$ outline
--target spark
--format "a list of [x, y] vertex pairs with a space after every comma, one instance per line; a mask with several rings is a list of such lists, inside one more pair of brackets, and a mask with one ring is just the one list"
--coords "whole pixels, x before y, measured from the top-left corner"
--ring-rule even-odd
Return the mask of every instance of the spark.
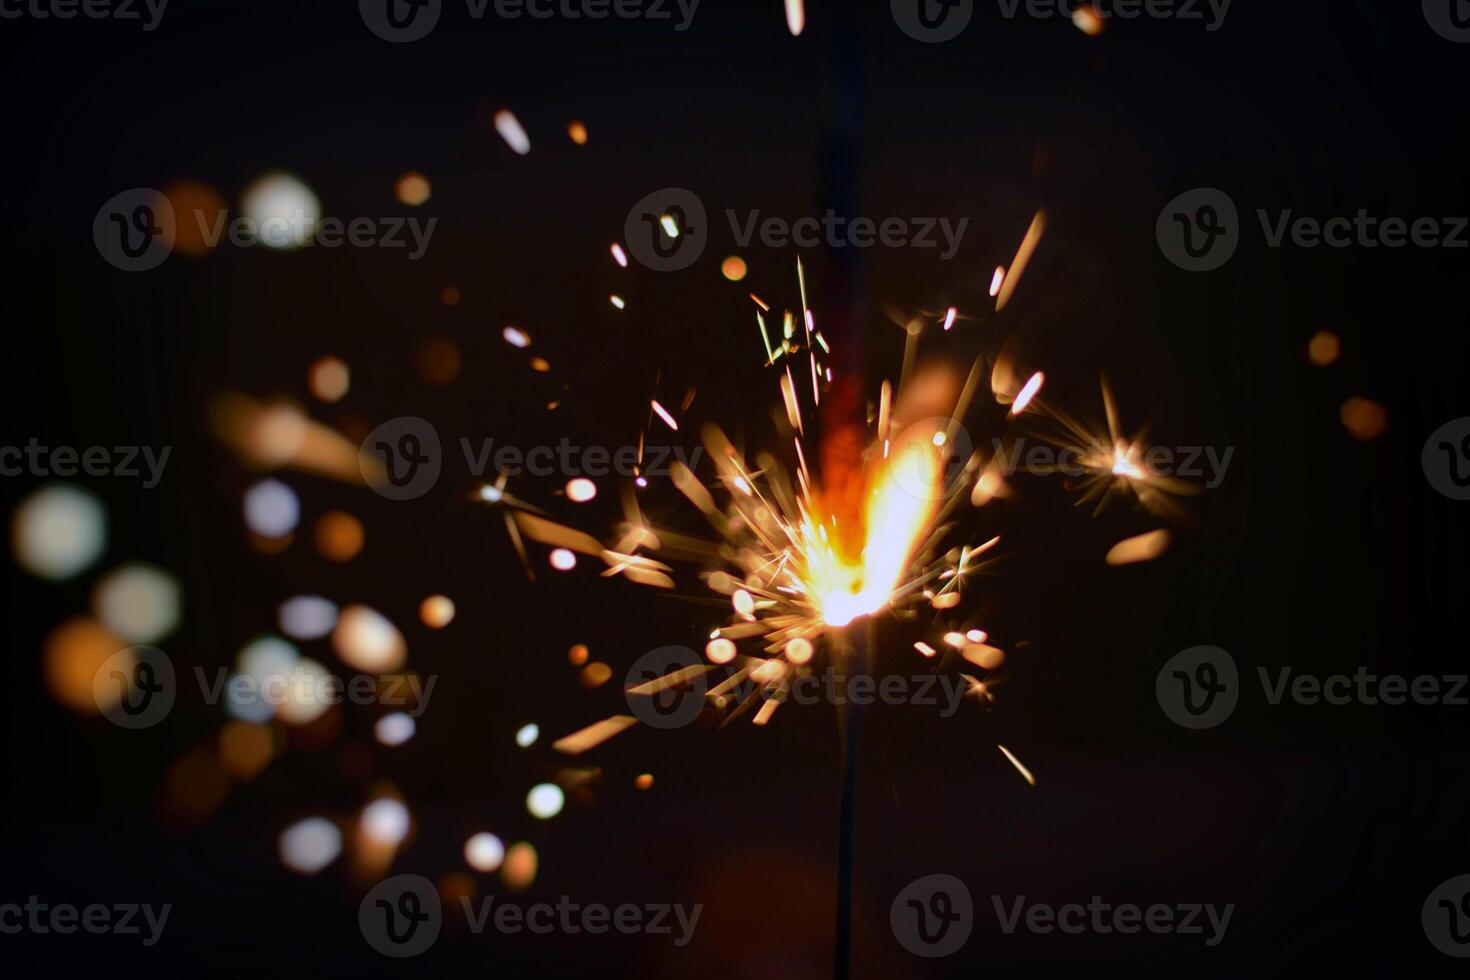
[[1044, 381], [1044, 374], [1038, 371], [1027, 381], [1018, 394], [1010, 410], [1010, 415], [1015, 416], [1021, 414], [1039, 391]]
[[653, 411], [674, 431], [678, 431], [678, 426], [676, 421], [664, 407], [656, 400], [652, 400], [650, 404]]
[[1106, 564], [1113, 566], [1149, 561], [1162, 555], [1170, 543], [1170, 533], [1165, 529], [1159, 529], [1119, 541], [1108, 552], [1105, 558]]
[[804, 0], [785, 0], [785, 13], [788, 30], [793, 37], [800, 36], [805, 26]]
[[615, 242], [610, 245], [610, 251], [614, 259], [619, 266], [623, 268], [628, 268], [628, 259], [625, 252], [620, 243]]
[[1006, 306], [1017, 285], [1045, 230], [1046, 216], [1044, 211], [1038, 211], [1033, 218], [1012, 262], [1009, 273], [1005, 275], [1001, 286], [997, 293], [996, 311], [998, 312]]
[[1034, 776], [1026, 766], [1022, 764], [1018, 758], [1003, 745], [997, 744], [997, 747], [1025, 780], [1032, 786], [1036, 786], [1036, 780]]
[[501, 137], [512, 150], [519, 155], [526, 155], [530, 149], [530, 140], [518, 119], [509, 109], [501, 109], [493, 117], [494, 126]]

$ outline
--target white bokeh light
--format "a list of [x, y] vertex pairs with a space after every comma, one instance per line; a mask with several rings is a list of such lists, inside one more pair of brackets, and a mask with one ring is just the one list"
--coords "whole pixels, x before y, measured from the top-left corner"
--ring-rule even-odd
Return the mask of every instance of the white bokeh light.
[[411, 739], [416, 732], [416, 722], [411, 716], [403, 712], [394, 712], [378, 719], [374, 726], [375, 736], [381, 744], [392, 747], [402, 745]]
[[96, 586], [93, 596], [94, 611], [105, 626], [119, 636], [135, 644], [154, 643], [171, 633], [180, 621], [181, 589], [173, 576], [161, 569], [143, 563], [128, 563], [108, 573]]
[[397, 800], [389, 798], [380, 798], [367, 805], [362, 812], [360, 826], [365, 837], [373, 843], [394, 847], [405, 839], [410, 828], [410, 816], [406, 807]]
[[277, 480], [267, 479], [255, 484], [246, 491], [244, 499], [244, 513], [247, 526], [254, 532], [266, 538], [280, 538], [292, 532], [296, 527], [299, 520], [299, 503], [295, 492], [287, 485]]
[[550, 819], [560, 813], [564, 805], [565, 800], [563, 792], [560, 787], [554, 784], [544, 783], [533, 787], [527, 796], [527, 808], [532, 815], [540, 819]]
[[313, 817], [301, 821], [289, 827], [280, 834], [279, 851], [282, 862], [290, 869], [305, 874], [315, 874], [331, 863], [340, 854], [342, 841], [340, 830], [333, 822], [321, 817]]
[[240, 205], [242, 216], [254, 223], [256, 239], [263, 245], [276, 250], [291, 251], [309, 244], [321, 217], [320, 202], [310, 188], [296, 177], [283, 173], [269, 173], [259, 178], [247, 187], [241, 196]]
[[50, 484], [32, 493], [16, 508], [12, 520], [12, 547], [17, 564], [41, 578], [57, 581], [72, 577], [95, 562], [102, 555], [107, 539], [106, 514], [99, 499], [93, 493], [65, 484]]

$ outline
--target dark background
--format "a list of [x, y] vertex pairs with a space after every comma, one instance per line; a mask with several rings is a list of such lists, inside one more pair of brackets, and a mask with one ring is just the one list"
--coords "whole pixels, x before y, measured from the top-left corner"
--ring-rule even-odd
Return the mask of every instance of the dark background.
[[[202, 822], [182, 827], [160, 815], [159, 784], [170, 763], [218, 730], [219, 712], [183, 702], [164, 726], [134, 734], [67, 713], [43, 692], [38, 651], [51, 626], [85, 609], [91, 576], [54, 587], [8, 566], [7, 719], [0, 901], [173, 903], [156, 949], [122, 937], [0, 936], [0, 955], [23, 976], [95, 968], [125, 975], [217, 976], [436, 973], [762, 977], [822, 975], [830, 965], [840, 743], [833, 707], [784, 708], [769, 727], [627, 733], [585, 758], [603, 771], [594, 802], [540, 823], [524, 812], [524, 791], [562, 767], [550, 739], [622, 709], [615, 687], [583, 691], [564, 653], [578, 641], [619, 672], [656, 645], [700, 645], [719, 613], [682, 574], [681, 599], [578, 571], [526, 581], [496, 512], [465, 502], [473, 487], [454, 440], [627, 446], [642, 426], [656, 371], [663, 393], [699, 389], [689, 415], [757, 436], [776, 398], [744, 294], [795, 304], [793, 251], [749, 247], [746, 283], [724, 282], [718, 259], [735, 250], [722, 210], [818, 214], [835, 177], [824, 161], [824, 99], [833, 86], [833, 0], [811, 0], [804, 36], [789, 36], [777, 1], [705, 0], [685, 33], [664, 22], [472, 21], [453, 3], [428, 40], [392, 46], [368, 33], [351, 3], [172, 2], [156, 32], [104, 21], [1, 21], [5, 149], [0, 159], [7, 444], [174, 446], [163, 484], [81, 479], [106, 499], [114, 531], [105, 563], [141, 558], [172, 568], [186, 585], [186, 622], [165, 648], [182, 668], [223, 666], [298, 591], [369, 603], [405, 626], [415, 668], [441, 677], [416, 739], [396, 750], [375, 745], [364, 709], [347, 710], [332, 745], [294, 748]], [[1099, 418], [1098, 370], [1111, 378], [1128, 428], [1150, 423], [1156, 443], [1236, 447], [1226, 484], [1200, 499], [1163, 560], [1116, 571], [1101, 564], [1108, 545], [1158, 522], [1122, 507], [1093, 519], [1054, 484], [1022, 480], [1019, 496], [973, 515], [976, 538], [1005, 529], [1004, 561], [977, 586], [981, 621], [1013, 654], [993, 712], [877, 707], [866, 714], [858, 800], [855, 958], [858, 976], [1058, 975], [1449, 975], [1418, 923], [1428, 891], [1466, 867], [1466, 707], [1267, 706], [1255, 667], [1306, 672], [1463, 673], [1464, 511], [1429, 488], [1418, 462], [1427, 433], [1470, 410], [1465, 388], [1464, 251], [1267, 248], [1253, 211], [1441, 217], [1468, 213], [1459, 134], [1470, 53], [1432, 33], [1416, 4], [1281, 5], [1237, 1], [1221, 29], [1141, 18], [1090, 39], [1063, 20], [1006, 19], [984, 2], [959, 40], [926, 46], [901, 34], [884, 5], [849, 12], [862, 78], [861, 214], [970, 217], [960, 254], [877, 248], [864, 256], [870, 318], [859, 338], [873, 377], [895, 371], [903, 341], [882, 310], [983, 310], [991, 268], [1008, 261], [1038, 206], [1050, 214], [1048, 234], [1005, 315], [978, 313], [935, 348], [964, 361], [1018, 336], [1054, 403]], [[280, 868], [276, 835], [302, 815], [350, 815], [378, 779], [401, 789], [417, 822], [393, 869], [435, 876], [462, 868], [462, 841], [482, 826], [538, 847], [542, 873], [522, 901], [705, 903], [692, 945], [675, 950], [665, 937], [447, 936], [421, 958], [394, 964], [366, 948], [356, 927], [359, 890], [337, 865], [308, 880]], [[276, 557], [252, 551], [238, 513], [251, 476], [203, 430], [207, 399], [223, 389], [295, 396], [334, 426], [419, 414], [451, 445], [435, 491], [411, 504], [295, 474], [305, 519], [342, 507], [367, 525], [368, 548], [349, 565], [325, 563], [303, 540]], [[302, 176], [334, 216], [402, 214], [391, 187], [405, 169], [430, 175], [434, 197], [413, 213], [440, 219], [426, 258], [350, 247], [285, 254], [227, 247], [142, 274], [116, 272], [92, 248], [92, 215], [117, 191], [191, 177], [234, 197], [254, 175], [277, 167]], [[988, 897], [1059, 903], [1234, 902], [1225, 943], [1207, 949], [1200, 937], [1002, 934]], [[616, 269], [606, 255], [633, 201], [670, 184], [695, 190], [711, 213], [712, 239], [702, 261], [681, 274]], [[1250, 679], [1234, 717], [1204, 733], [1177, 728], [1157, 709], [1153, 679], [1169, 655], [1201, 642], [1225, 647]], [[962, 877], [977, 900], [975, 935], [955, 957], [921, 962], [892, 939], [887, 904], [913, 877], [941, 871]], [[1165, 202], [1197, 185], [1226, 189], [1247, 224], [1237, 256], [1216, 273], [1186, 274], [1162, 258], [1152, 229]], [[599, 533], [619, 518], [612, 486], [573, 516], [551, 480], [520, 479], [512, 490]], [[335, 407], [310, 402], [305, 369], [326, 352], [352, 365], [352, 392]], [[433, 334], [459, 345], [464, 370], [448, 387], [419, 380], [414, 353]], [[1356, 394], [1386, 406], [1388, 431], [1361, 443], [1339, 424], [1339, 405]], [[483, 120], [509, 105], [531, 133], [531, 155], [511, 155]], [[418, 600], [437, 590], [456, 599], [459, 618], [440, 633], [417, 626]], [[537, 375], [498, 336], [504, 323], [524, 325], [553, 371]], [[1324, 327], [1343, 337], [1343, 358], [1325, 371], [1306, 363], [1305, 341]], [[879, 661], [908, 670], [914, 633], [884, 625]], [[647, 499], [651, 517], [680, 521], [687, 512], [667, 486]], [[1013, 748], [1040, 779], [1028, 788], [993, 746]], [[542, 743], [523, 752], [511, 736], [527, 720], [541, 724]], [[41, 479], [0, 480], [6, 511]], [[570, 118], [587, 122], [587, 147], [565, 139]]]

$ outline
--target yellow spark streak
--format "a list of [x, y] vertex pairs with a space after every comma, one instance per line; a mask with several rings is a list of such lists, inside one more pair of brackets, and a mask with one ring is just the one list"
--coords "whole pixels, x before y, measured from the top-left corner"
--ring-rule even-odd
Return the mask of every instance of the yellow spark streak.
[[801, 416], [789, 368], [788, 366], [779, 383], [789, 422], [799, 432], [803, 432]]
[[1115, 566], [1152, 560], [1163, 554], [1170, 542], [1169, 532], [1164, 528], [1121, 540], [1111, 548], [1105, 557], [1106, 565]]
[[651, 400], [651, 406], [654, 412], [674, 431], [678, 431], [678, 424], [665, 408], [656, 400]]
[[1025, 780], [1032, 786], [1036, 786], [1036, 779], [1026, 766], [1025, 766], [1003, 745], [998, 744], [997, 747], [1011, 763]]
[[884, 380], [880, 388], [880, 398], [877, 427], [878, 438], [883, 441], [883, 457], [887, 458], [889, 451], [889, 431], [892, 395], [892, 387], [890, 381]]
[[1020, 245], [1011, 265], [1009, 273], [1005, 275], [1004, 280], [998, 293], [996, 307], [997, 313], [1006, 306], [1030, 259], [1044, 232], [1046, 221], [1045, 210], [1036, 213]]
[[761, 311], [757, 310], [756, 316], [761, 336], [767, 357], [767, 364], [772, 364], [775, 360], [775, 356], [770, 345], [768, 333], [765, 321]]
[[618, 715], [610, 717], [560, 739], [553, 743], [553, 749], [567, 755], [578, 755], [604, 742], [637, 723], [636, 716]]
[[698, 664], [683, 668], [641, 684], [628, 687], [625, 692], [630, 695], [651, 696], [673, 687], [677, 687], [714, 669], [712, 665]]

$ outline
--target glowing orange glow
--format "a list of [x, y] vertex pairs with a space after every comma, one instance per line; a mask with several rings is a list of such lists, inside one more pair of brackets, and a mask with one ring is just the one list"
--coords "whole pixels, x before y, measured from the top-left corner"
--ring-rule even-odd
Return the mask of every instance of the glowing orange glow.
[[869, 477], [863, 511], [865, 535], [859, 564], [843, 562], [829, 546], [814, 546], [816, 537], [809, 525], [803, 529], [808, 545], [808, 572], [813, 594], [821, 596], [822, 617], [830, 626], [839, 627], [882, 608], [900, 581], [923, 530], [927, 527], [940, 496], [941, 472], [940, 448], [935, 445], [934, 432], [915, 426], [894, 441], [889, 456], [881, 460]]

